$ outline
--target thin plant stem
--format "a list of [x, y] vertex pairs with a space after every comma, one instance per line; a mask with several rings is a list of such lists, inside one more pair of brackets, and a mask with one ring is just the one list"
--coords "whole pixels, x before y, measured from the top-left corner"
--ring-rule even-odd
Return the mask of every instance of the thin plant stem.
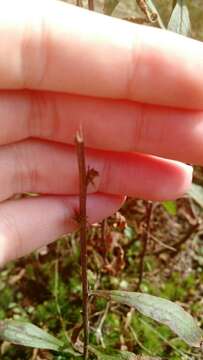
[[87, 360], [88, 358], [89, 331], [88, 306], [88, 290], [87, 267], [87, 217], [86, 210], [87, 188], [87, 177], [86, 173], [85, 150], [84, 141], [83, 137], [82, 130], [77, 132], [75, 139], [77, 150], [78, 165], [79, 171], [80, 193], [80, 233], [81, 255], [82, 279], [83, 301], [83, 318], [84, 340], [84, 359]]
[[80, 7], [83, 7], [83, 3], [82, 0], [76, 0], [76, 5]]
[[102, 332], [103, 326], [107, 316], [110, 309], [110, 302], [108, 302], [106, 306], [105, 310], [102, 317], [101, 318], [101, 319], [98, 326], [97, 325], [96, 333], [96, 337], [98, 342], [101, 342], [102, 348], [106, 348], [103, 338], [103, 336]]
[[152, 215], [153, 203], [149, 201], [148, 200], [146, 207], [146, 228], [144, 229], [142, 241], [143, 247], [142, 245], [142, 250], [140, 256], [139, 275], [139, 279], [136, 291], [139, 291], [143, 280], [144, 268], [144, 264], [145, 256], [147, 251], [147, 247], [150, 236], [150, 224]]
[[55, 263], [55, 271], [54, 288], [54, 294], [56, 306], [60, 322], [61, 323], [62, 329], [67, 341], [67, 344], [71, 344], [69, 343], [71, 342], [67, 334], [66, 329], [66, 328], [63, 317], [62, 316], [61, 308], [59, 304], [58, 293], [58, 289], [59, 275], [59, 271], [58, 266], [59, 268], [59, 263], [58, 258]]
[[145, 347], [139, 339], [137, 333], [136, 335], [135, 329], [131, 326], [129, 326], [129, 328], [135, 340], [142, 350], [144, 350], [148, 355], [152, 356], [156, 355], [150, 351], [150, 350]]
[[106, 237], [107, 233], [107, 219], [104, 219], [101, 224], [101, 240], [104, 247], [105, 255], [106, 258], [107, 248], [107, 241]]
[[88, 9], [93, 11], [94, 9], [94, 0], [88, 0]]

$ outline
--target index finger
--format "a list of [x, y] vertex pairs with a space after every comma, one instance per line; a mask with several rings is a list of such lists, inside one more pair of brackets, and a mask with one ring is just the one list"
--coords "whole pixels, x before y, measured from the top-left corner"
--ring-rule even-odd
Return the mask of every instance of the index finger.
[[0, 58], [0, 88], [33, 89], [57, 91], [99, 97], [116, 98], [126, 99], [155, 104], [196, 109], [203, 109], [203, 79], [201, 75], [203, 71], [203, 46], [200, 42], [165, 31], [149, 27], [140, 26], [92, 12], [58, 1], [37, 1], [29, 2], [22, 0], [17, 2], [9, 1], [3, 2], [3, 10], [0, 15], [0, 33], [1, 37]]

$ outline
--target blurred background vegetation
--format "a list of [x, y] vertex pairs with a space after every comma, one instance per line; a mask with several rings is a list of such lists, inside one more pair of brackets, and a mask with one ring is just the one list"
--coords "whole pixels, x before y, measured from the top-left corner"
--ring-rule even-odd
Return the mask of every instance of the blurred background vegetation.
[[[193, 33], [193, 37], [203, 41], [203, 0], [186, 0], [186, 3], [189, 9], [190, 13], [191, 20]], [[137, 4], [136, 0], [119, 0], [118, 4], [112, 14], [112, 16], [121, 18], [132, 17], [138, 17], [142, 16], [144, 18], [143, 14], [140, 10]], [[153, 0], [153, 1], [163, 20], [165, 25], [167, 26], [173, 6], [173, 0]], [[96, 11], [103, 12], [104, 4], [104, 0], [95, 0], [95, 7]], [[74, 0], [64, 0], [69, 3], [74, 4], [77, 2]], [[87, 0], [82, 1], [84, 7], [88, 7]], [[110, 3], [112, 0], [109, 0]]]
[[[64, 340], [71, 352], [72, 344], [77, 342], [81, 321], [81, 286], [79, 260], [79, 243], [78, 234], [74, 233], [24, 258], [8, 264], [0, 273], [0, 318], [28, 319]], [[144, 265], [144, 275], [141, 287], [141, 291], [170, 299], [179, 303], [196, 318], [201, 326], [203, 325], [203, 249], [202, 245], [203, 237], [202, 215], [203, 211], [203, 171], [199, 166], [195, 171], [194, 181], [199, 184], [192, 196], [188, 196], [171, 203], [154, 203], [150, 228], [150, 237]], [[138, 282], [142, 241], [146, 219], [146, 202], [138, 199], [128, 199], [122, 210], [104, 223], [94, 225], [89, 233], [88, 251], [89, 267], [89, 279], [91, 288], [135, 290]], [[202, 360], [203, 356], [198, 350], [191, 349], [175, 336], [167, 327], [159, 325], [124, 306], [108, 303], [102, 299], [92, 300], [90, 307], [91, 339], [92, 344], [99, 345], [105, 350], [117, 349], [125, 350], [144, 355], [143, 359], [150, 359], [146, 356], [160, 357], [166, 360]], [[76, 359], [73, 355], [54, 354], [48, 351], [34, 350], [16, 346], [4, 341], [0, 345], [1, 360], [54, 360]], [[203, 0], [187, 0], [192, 26], [192, 36], [203, 41]], [[135, 0], [121, 0], [112, 15], [122, 18], [131, 17], [144, 17], [143, 13], [139, 10]], [[173, 0], [154, 0], [166, 26], [170, 16]], [[103, 1], [99, 0], [95, 2], [97, 11], [103, 11]], [[88, 1], [83, 1], [85, 7]]]

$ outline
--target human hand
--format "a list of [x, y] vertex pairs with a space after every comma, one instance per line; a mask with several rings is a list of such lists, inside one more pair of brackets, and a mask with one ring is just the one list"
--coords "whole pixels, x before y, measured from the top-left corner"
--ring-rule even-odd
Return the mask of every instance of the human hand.
[[[75, 229], [73, 214], [78, 202], [78, 173], [74, 142], [75, 133], [82, 126], [87, 148], [87, 164], [98, 171], [99, 175], [95, 180], [95, 187], [89, 188], [87, 207], [89, 221], [94, 222], [114, 212], [121, 204], [125, 195], [154, 200], [173, 199], [183, 194], [191, 184], [192, 168], [180, 162], [203, 164], [203, 80], [201, 75], [203, 71], [203, 45], [199, 42], [157, 29], [140, 26], [91, 12], [56, 1], [32, 1], [20, 0], [16, 2], [7, 0], [1, 4], [0, 23], [1, 44], [0, 49], [0, 122], [1, 126], [0, 141], [0, 251], [0, 264], [24, 254], [53, 240], [62, 234]], [[40, 193], [41, 197], [16, 200], [10, 199], [15, 193], [35, 192]]]

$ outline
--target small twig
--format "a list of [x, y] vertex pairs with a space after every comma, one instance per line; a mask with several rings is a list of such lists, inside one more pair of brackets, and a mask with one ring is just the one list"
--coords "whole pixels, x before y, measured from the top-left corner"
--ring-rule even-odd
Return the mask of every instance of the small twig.
[[129, 328], [135, 340], [141, 349], [145, 351], [148, 355], [153, 356], [156, 354], [154, 353], [153, 353], [142, 344], [137, 335], [134, 328], [131, 326], [129, 326]]
[[37, 360], [38, 355], [39, 351], [39, 349], [33, 349], [33, 352], [31, 360]]
[[174, 244], [173, 246], [176, 250], [178, 252], [183, 244], [189, 239], [190, 239], [193, 234], [197, 231], [198, 231], [199, 227], [199, 223], [197, 222], [195, 225], [191, 226], [191, 227], [184, 237]]
[[76, 0], [76, 5], [80, 7], [83, 7], [83, 1], [81, 0]]
[[102, 347], [105, 348], [104, 340], [103, 339], [102, 332], [103, 326], [109, 311], [110, 307], [110, 302], [108, 302], [106, 306], [105, 310], [102, 316], [98, 326], [96, 330], [96, 337], [98, 342], [101, 342]]
[[154, 255], [159, 255], [166, 252], [172, 252], [177, 254], [180, 250], [182, 245], [190, 239], [192, 235], [194, 235], [195, 232], [198, 231], [199, 227], [199, 222], [195, 223], [197, 224], [191, 226], [188, 231], [179, 241], [174, 244], [173, 245], [173, 250], [168, 248], [163, 248], [159, 250], [152, 253]]
[[151, 234], [150, 233], [150, 238], [155, 242], [162, 246], [164, 248], [173, 252], [176, 252], [176, 249], [175, 248], [171, 246], [166, 244], [160, 240], [155, 236]]
[[150, 237], [150, 223], [152, 214], [153, 204], [153, 203], [149, 201], [146, 206], [146, 228], [144, 229], [142, 241], [143, 245], [142, 250], [140, 256], [139, 275], [139, 280], [137, 286], [136, 291], [139, 291], [142, 283], [144, 270], [144, 261], [147, 249], [148, 241]]
[[93, 11], [94, 9], [94, 0], [88, 0], [88, 9]]
[[101, 223], [101, 240], [105, 243], [106, 236], [107, 226], [107, 219], [104, 219]]
[[153, 3], [154, 2], [148, 2], [145, 0], [137, 0], [137, 4], [142, 11], [146, 16], [148, 20], [148, 21], [152, 23], [157, 22], [160, 28], [165, 29], [164, 23], [163, 22], [158, 11]]
[[108, 248], [107, 250], [107, 241], [106, 237], [107, 233], [107, 219], [104, 219], [101, 224], [101, 241], [104, 247], [105, 254], [105, 258], [106, 258], [107, 252]]
[[81, 255], [82, 277], [83, 301], [83, 317], [84, 339], [84, 359], [87, 360], [88, 358], [89, 331], [88, 308], [88, 290], [87, 267], [87, 219], [86, 210], [87, 188], [86, 163], [85, 162], [85, 150], [84, 141], [83, 137], [82, 130], [77, 132], [75, 139], [77, 149], [78, 165], [79, 169], [80, 189], [80, 233]]

